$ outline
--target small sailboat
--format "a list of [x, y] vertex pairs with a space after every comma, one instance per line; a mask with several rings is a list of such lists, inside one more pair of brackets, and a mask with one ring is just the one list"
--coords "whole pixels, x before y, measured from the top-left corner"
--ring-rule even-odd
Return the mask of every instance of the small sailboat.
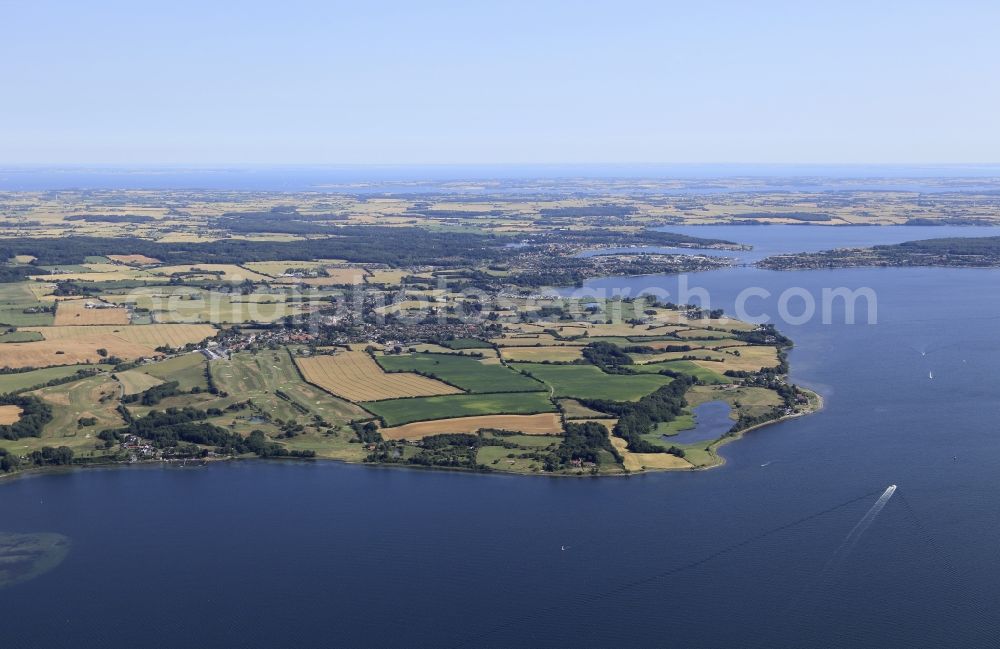
[[934, 378], [932, 370], [931, 372], [930, 370], [928, 379], [932, 379]]

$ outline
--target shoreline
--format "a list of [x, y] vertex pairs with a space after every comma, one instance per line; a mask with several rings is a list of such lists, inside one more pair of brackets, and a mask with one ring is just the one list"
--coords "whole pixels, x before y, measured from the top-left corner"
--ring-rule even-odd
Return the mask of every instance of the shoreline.
[[771, 420], [759, 423], [739, 431], [731, 435], [727, 434], [708, 443], [705, 449], [716, 461], [710, 464], [678, 468], [662, 468], [644, 469], [630, 474], [633, 475], [641, 475], [647, 473], [686, 472], [694, 472], [707, 471], [722, 467], [727, 463], [726, 458], [717, 451], [723, 447], [733, 442], [741, 440], [747, 433], [770, 426], [818, 413], [825, 408], [825, 402], [822, 396], [817, 392], [808, 388], [797, 386], [802, 390], [812, 396], [816, 405], [807, 410], [790, 414]]
[[[655, 473], [706, 471], [724, 466], [727, 460], [716, 450], [730, 443], [742, 439], [745, 434], [769, 426], [820, 412], [826, 406], [821, 394], [807, 388], [800, 388], [816, 398], [816, 406], [808, 410], [787, 415], [746, 428], [732, 435], [726, 435], [711, 442], [706, 448], [717, 461], [709, 465], [678, 468], [657, 468], [617, 473], [531, 473], [491, 470], [486, 471], [456, 467], [440, 467], [405, 464], [360, 462], [333, 458], [294, 458], [243, 456], [201, 459], [189, 462], [193, 468], [206, 466], [217, 463], [259, 460], [273, 462], [318, 463], [331, 463], [375, 468], [402, 469], [435, 472], [522, 477], [569, 478], [625, 478]], [[39, 467], [0, 474], [0, 486], [6, 480], [98, 469], [113, 470], [131, 467], [185, 467], [187, 462], [157, 460], [140, 462], [115, 462]]]
[[716, 450], [732, 442], [741, 440], [747, 433], [773, 425], [818, 413], [825, 408], [825, 402], [822, 396], [813, 390], [799, 386], [802, 390], [815, 397], [816, 406], [807, 410], [783, 416], [779, 418], [751, 426], [732, 435], [727, 435], [715, 441], [707, 448], [719, 461], [714, 464], [695, 468], [695, 470], [709, 470], [726, 465], [726, 458], [720, 454]]

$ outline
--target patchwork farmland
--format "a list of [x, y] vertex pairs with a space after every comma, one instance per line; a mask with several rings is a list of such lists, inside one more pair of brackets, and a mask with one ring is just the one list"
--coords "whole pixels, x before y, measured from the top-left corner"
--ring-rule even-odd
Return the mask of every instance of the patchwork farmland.
[[365, 408], [383, 419], [388, 427], [396, 426], [413, 422], [446, 419], [469, 416], [503, 414], [535, 414], [555, 411], [556, 407], [544, 392], [522, 393], [468, 394], [454, 394], [424, 397], [390, 399], [365, 403]]
[[[63, 445], [83, 463], [239, 457], [321, 457], [360, 462], [547, 474], [603, 474], [709, 466], [721, 462], [712, 449], [746, 428], [812, 410], [819, 400], [787, 383], [783, 350], [790, 342], [773, 329], [720, 318], [719, 314], [645, 298], [561, 297], [538, 288], [603, 275], [708, 270], [728, 263], [699, 255], [577, 256], [579, 251], [603, 245], [692, 244], [696, 239], [646, 230], [624, 219], [612, 229], [596, 228], [586, 211], [610, 209], [580, 197], [558, 200], [448, 200], [328, 194], [172, 195], [169, 208], [151, 193], [119, 193], [111, 201], [71, 192], [27, 197], [8, 205], [12, 218], [1, 229], [0, 329], [0, 438], [0, 455]], [[692, 444], [674, 444], [677, 434], [695, 427], [693, 407], [708, 400], [730, 404], [732, 429]], [[648, 204], [658, 224], [667, 211]], [[702, 239], [701, 244], [726, 248], [729, 242]]]
[[460, 389], [437, 380], [410, 373], [386, 373], [367, 353], [359, 351], [341, 351], [334, 354], [322, 355], [297, 359], [297, 363], [307, 381], [335, 395], [353, 401], [359, 402], [462, 393]]

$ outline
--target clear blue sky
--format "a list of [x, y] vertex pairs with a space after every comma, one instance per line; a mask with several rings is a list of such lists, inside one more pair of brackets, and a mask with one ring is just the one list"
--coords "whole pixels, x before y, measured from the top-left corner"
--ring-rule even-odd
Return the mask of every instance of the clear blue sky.
[[996, 162], [1000, 157], [1000, 2], [709, 1], [523, 2], [356, 1], [186, 2], [0, 0], [0, 163], [406, 163], [573, 162]]

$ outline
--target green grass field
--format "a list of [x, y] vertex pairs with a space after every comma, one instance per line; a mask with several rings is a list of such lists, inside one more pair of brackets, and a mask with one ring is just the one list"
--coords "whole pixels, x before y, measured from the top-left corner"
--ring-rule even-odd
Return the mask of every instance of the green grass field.
[[95, 368], [110, 369], [111, 366], [85, 365], [72, 365], [47, 368], [12, 374], [0, 374], [0, 393], [5, 393], [43, 385], [49, 381], [74, 375], [78, 370]]
[[450, 349], [460, 350], [469, 349], [489, 349], [493, 347], [490, 344], [484, 341], [474, 338], [455, 338], [457, 339], [446, 341], [442, 341], [441, 345]]
[[[276, 419], [302, 421], [314, 413], [334, 424], [346, 422], [353, 419], [371, 417], [363, 409], [329, 394], [301, 380], [300, 376], [287, 350], [262, 350], [257, 353], [242, 352], [234, 355], [232, 360], [211, 360], [210, 367], [217, 388], [241, 400], [249, 399], [264, 412]], [[278, 396], [278, 391], [282, 392], [286, 398]]]
[[608, 417], [607, 415], [584, 406], [574, 399], [563, 398], [558, 400], [558, 402], [564, 412], [567, 419], [577, 419], [600, 418]]
[[123, 394], [128, 395], [138, 395], [165, 382], [158, 378], [145, 373], [134, 370], [130, 370], [122, 372], [115, 372], [114, 376], [122, 386]]
[[686, 340], [706, 340], [719, 341], [727, 339], [732, 339], [736, 337], [733, 333], [729, 332], [699, 329], [677, 331], [674, 335], [679, 338]]
[[12, 326], [44, 326], [51, 325], [54, 319], [54, 313], [24, 313], [24, 309], [33, 308], [52, 307], [51, 303], [39, 302], [29, 288], [29, 282], [19, 282], [15, 283], [0, 284], [0, 324]]
[[544, 435], [512, 435], [502, 437], [503, 440], [517, 444], [520, 446], [533, 449], [544, 448], [560, 444], [562, 439], [562, 436]]
[[[278, 440], [281, 444], [290, 450], [312, 450], [321, 458], [356, 462], [363, 461], [368, 452], [363, 444], [351, 443], [351, 439], [356, 439], [354, 432], [348, 429], [327, 433], [309, 432], [305, 434], [296, 436], [290, 439]], [[412, 453], [417, 451], [414, 447], [406, 447]]]
[[5, 343], [28, 342], [34, 342], [43, 340], [41, 333], [34, 331], [14, 331], [0, 334], [0, 344]]
[[586, 338], [586, 342], [590, 343], [603, 341], [613, 344], [619, 347], [640, 346], [648, 342], [669, 341], [679, 345], [684, 343], [678, 339], [668, 336], [632, 336], [628, 337], [616, 336], [593, 336]]
[[[199, 409], [216, 408], [224, 409], [233, 404], [249, 400], [253, 407], [228, 411], [207, 421], [245, 436], [258, 429], [273, 437], [281, 432], [280, 422], [294, 422], [305, 425], [305, 431], [290, 440], [277, 440], [294, 450], [315, 450], [318, 456], [326, 458], [359, 461], [365, 457], [360, 446], [348, 442], [355, 434], [345, 425], [353, 419], [370, 419], [371, 415], [360, 407], [333, 396], [302, 381], [286, 349], [238, 353], [230, 360], [214, 360], [209, 366], [216, 387], [227, 396], [217, 396], [204, 391], [197, 394], [184, 394], [165, 398], [156, 406], [128, 405], [133, 416], [143, 416], [153, 409], [192, 407]], [[142, 367], [142, 371], [152, 371], [160, 375], [170, 374], [185, 385], [204, 380], [202, 370], [204, 361], [199, 355], [193, 354]], [[316, 415], [331, 427], [317, 425]]]
[[617, 401], [634, 401], [670, 382], [670, 378], [662, 375], [654, 374], [619, 375], [608, 374], [591, 365], [553, 365], [526, 363], [520, 363], [518, 368], [529, 372], [536, 378], [551, 386], [555, 397], [565, 397], [591, 399], [605, 399]]
[[528, 473], [540, 470], [542, 465], [539, 460], [532, 458], [520, 457], [529, 451], [525, 449], [511, 449], [493, 446], [483, 446], [477, 452], [476, 459], [478, 463], [497, 470], [520, 472]]
[[[658, 445], [664, 448], [668, 448], [675, 445], [671, 440], [662, 438], [663, 435], [671, 436], [695, 427], [696, 423], [692, 414], [686, 413], [679, 416], [671, 422], [662, 422], [657, 424], [652, 432], [640, 436], [645, 440], [653, 444]], [[700, 442], [703, 446], [707, 445], [711, 440]]]
[[[46, 425], [43, 435], [51, 437], [74, 437], [88, 433], [124, 425], [124, 421], [117, 410], [120, 387], [110, 376], [102, 375], [39, 390], [35, 394], [41, 396], [53, 406], [53, 420]], [[96, 425], [78, 430], [77, 421], [80, 417], [93, 417], [98, 420]]]
[[94, 272], [89, 268], [81, 264], [65, 264], [63, 265], [50, 265], [36, 266], [37, 268], [54, 273], [87, 273]]
[[670, 361], [631, 366], [634, 371], [642, 373], [657, 373], [662, 370], [669, 370], [683, 374], [693, 376], [705, 383], [718, 384], [731, 383], [732, 379], [712, 370], [702, 367], [691, 361], [678, 360], [676, 361]]
[[514, 435], [501, 437], [505, 442], [517, 444], [520, 448], [507, 448], [499, 446], [482, 446], [477, 453], [476, 462], [497, 470], [524, 472], [533, 472], [541, 470], [542, 464], [538, 459], [524, 456], [536, 452], [553, 449], [561, 443], [561, 437], [545, 435]]
[[531, 414], [556, 411], [555, 407], [544, 392], [524, 393], [472, 394], [463, 394], [397, 399], [365, 403], [365, 408], [375, 414], [384, 418], [388, 426], [396, 426], [412, 422], [468, 416], [496, 414]]
[[682, 431], [695, 428], [696, 424], [693, 414], [689, 413], [678, 415], [673, 421], [667, 422], [662, 422], [657, 424], [654, 430], [656, 435], [675, 435]]
[[685, 451], [685, 459], [694, 466], [709, 466], [718, 464], [719, 460], [717, 456], [714, 452], [705, 450], [709, 447], [709, 442], [700, 442], [700, 443], [684, 445], [677, 445]]
[[739, 387], [735, 389], [723, 390], [710, 386], [696, 386], [686, 393], [686, 400], [690, 406], [696, 406], [706, 402], [718, 400], [727, 403], [734, 409], [730, 416], [734, 420], [741, 414], [756, 416], [764, 414], [782, 403], [781, 399], [775, 391], [760, 387]]
[[[121, 386], [109, 376], [101, 375], [38, 390], [32, 393], [51, 406], [53, 418], [45, 427], [41, 437], [27, 437], [16, 440], [0, 440], [2, 446], [11, 451], [23, 454], [48, 446], [66, 446], [72, 448], [78, 456], [103, 455], [103, 442], [97, 438], [97, 434], [104, 429], [122, 427], [126, 424], [116, 409]], [[79, 426], [78, 419], [91, 417], [97, 420], [93, 426]]]
[[135, 371], [144, 373], [164, 381], [177, 381], [181, 390], [188, 391], [196, 387], [205, 390], [209, 389], [205, 373], [207, 360], [199, 353], [190, 353], [155, 363], [139, 366]]
[[379, 364], [387, 371], [416, 371], [429, 374], [446, 382], [473, 393], [523, 392], [547, 390], [544, 385], [502, 365], [494, 364], [485, 364], [473, 357], [453, 354], [416, 353], [376, 357]]

